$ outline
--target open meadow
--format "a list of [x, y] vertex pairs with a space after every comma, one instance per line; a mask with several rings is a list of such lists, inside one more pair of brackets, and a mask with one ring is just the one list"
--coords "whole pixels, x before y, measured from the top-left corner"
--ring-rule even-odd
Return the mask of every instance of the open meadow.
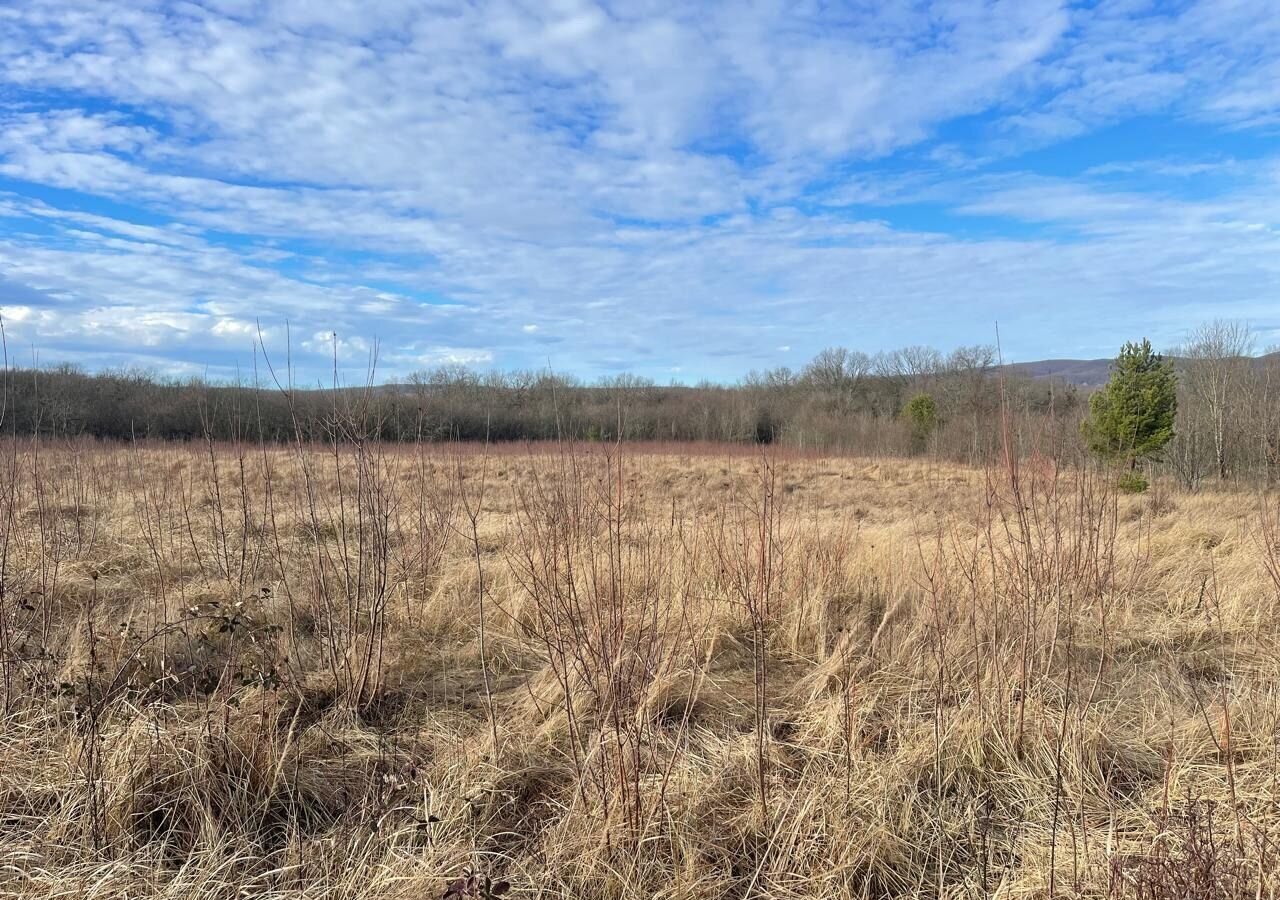
[[21, 438], [0, 445], [0, 672], [0, 895], [29, 898], [170, 898], [681, 897], [1277, 897], [1280, 888], [1280, 501], [1274, 492], [1182, 490], [1159, 479], [1145, 495], [1117, 494], [1106, 474], [1033, 457], [987, 470], [919, 459], [828, 458], [753, 446], [320, 444], [35, 442]]

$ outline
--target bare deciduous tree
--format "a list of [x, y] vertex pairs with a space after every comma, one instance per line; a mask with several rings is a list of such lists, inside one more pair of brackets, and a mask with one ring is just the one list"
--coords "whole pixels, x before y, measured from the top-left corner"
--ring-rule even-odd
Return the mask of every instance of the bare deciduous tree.
[[1251, 436], [1256, 438], [1261, 459], [1260, 464], [1268, 483], [1273, 482], [1280, 473], [1280, 347], [1272, 347], [1252, 370], [1250, 395], [1252, 400], [1249, 420], [1253, 427]]
[[1230, 473], [1235, 434], [1240, 424], [1253, 344], [1252, 334], [1247, 324], [1223, 320], [1215, 320], [1202, 325], [1194, 331], [1182, 354], [1186, 361], [1185, 379], [1189, 395], [1202, 409], [1211, 437], [1217, 474], [1224, 481]]

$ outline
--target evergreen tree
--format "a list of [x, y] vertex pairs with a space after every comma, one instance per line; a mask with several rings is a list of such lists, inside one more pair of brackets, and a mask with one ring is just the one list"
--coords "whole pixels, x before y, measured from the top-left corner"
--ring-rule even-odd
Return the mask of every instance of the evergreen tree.
[[1107, 385], [1089, 399], [1090, 414], [1084, 425], [1084, 433], [1090, 449], [1104, 459], [1128, 462], [1131, 471], [1139, 460], [1156, 455], [1173, 437], [1176, 408], [1176, 379], [1171, 363], [1153, 350], [1149, 341], [1144, 338], [1140, 343], [1126, 342], [1115, 362]]
[[904, 415], [911, 426], [913, 438], [922, 445], [936, 429], [939, 423], [938, 411], [936, 402], [932, 396], [926, 393], [920, 393], [911, 398], [904, 408]]

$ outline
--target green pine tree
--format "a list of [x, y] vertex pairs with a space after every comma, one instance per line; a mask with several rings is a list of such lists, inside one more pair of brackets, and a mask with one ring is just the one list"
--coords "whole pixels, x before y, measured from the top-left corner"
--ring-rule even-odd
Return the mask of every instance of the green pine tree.
[[911, 426], [913, 437], [917, 444], [923, 445], [937, 428], [939, 424], [939, 416], [936, 402], [932, 396], [926, 393], [920, 393], [911, 398], [903, 410], [903, 414]]
[[1149, 341], [1144, 338], [1140, 343], [1126, 342], [1117, 358], [1106, 386], [1089, 399], [1090, 413], [1083, 430], [1090, 449], [1104, 459], [1128, 463], [1131, 471], [1139, 460], [1155, 456], [1174, 437], [1174, 422], [1177, 408], [1176, 379], [1171, 363], [1153, 350]]

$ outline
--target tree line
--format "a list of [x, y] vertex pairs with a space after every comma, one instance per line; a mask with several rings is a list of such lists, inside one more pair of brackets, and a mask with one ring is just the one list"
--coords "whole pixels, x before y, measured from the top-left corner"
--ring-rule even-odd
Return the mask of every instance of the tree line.
[[[775, 443], [816, 450], [891, 455], [929, 454], [979, 465], [1012, 448], [1067, 458], [1099, 447], [1097, 434], [1089, 435], [1089, 393], [1070, 384], [1033, 378], [998, 364], [996, 349], [979, 344], [944, 353], [921, 345], [873, 355], [838, 347], [825, 349], [799, 370], [783, 368], [751, 373], [735, 384], [664, 385], [626, 374], [590, 383], [546, 371], [484, 372], [453, 366], [417, 373], [400, 383], [310, 388], [166, 378], [139, 369], [89, 373], [70, 365], [5, 371], [0, 426], [6, 433], [103, 438], [329, 440], [339, 436], [389, 440], [465, 441], [616, 440]], [[1159, 360], [1168, 371], [1174, 402], [1168, 436], [1157, 448], [1132, 456], [1193, 486], [1206, 480], [1280, 475], [1280, 354], [1256, 357], [1249, 328], [1234, 322], [1212, 322], [1196, 330], [1186, 345]], [[1114, 370], [1123, 370], [1124, 352]]]
[[[261, 438], [267, 440], [326, 439], [337, 427], [384, 440], [619, 440], [778, 443], [816, 449], [897, 454], [928, 451], [977, 460], [994, 445], [993, 424], [1002, 407], [993, 348], [966, 347], [947, 354], [920, 346], [872, 356], [843, 348], [827, 348], [799, 371], [782, 368], [750, 373], [736, 384], [661, 385], [639, 376], [621, 375], [590, 382], [548, 372], [481, 372], [453, 365], [417, 373], [400, 383], [307, 389], [167, 378], [140, 369], [89, 373], [67, 364], [41, 369], [16, 369], [5, 372], [5, 432], [121, 439]], [[1077, 389], [1010, 374], [1003, 381], [1007, 401], [1021, 415], [1077, 417], [1081, 402]], [[926, 423], [903, 412], [914, 398], [928, 398], [934, 413]]]

